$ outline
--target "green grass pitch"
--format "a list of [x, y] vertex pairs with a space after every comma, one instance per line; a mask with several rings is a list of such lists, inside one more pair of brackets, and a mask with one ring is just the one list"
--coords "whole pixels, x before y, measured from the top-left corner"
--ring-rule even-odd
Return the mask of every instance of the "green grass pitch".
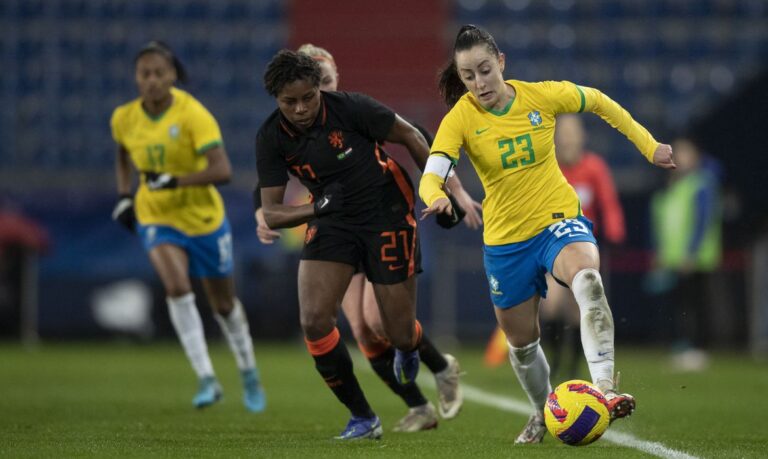
[[[701, 373], [676, 374], [667, 367], [666, 355], [660, 351], [620, 349], [617, 354], [624, 389], [636, 395], [639, 409], [630, 419], [616, 423], [609, 431], [624, 434], [613, 441], [605, 438], [587, 447], [566, 447], [547, 435], [542, 445], [514, 446], [513, 441], [527, 416], [476, 400], [477, 394], [526, 400], [509, 366], [493, 369], [483, 368], [480, 348], [463, 348], [456, 353], [466, 374], [462, 381], [472, 389], [461, 414], [452, 421], [441, 422], [437, 430], [413, 434], [392, 434], [391, 428], [407, 409], [359, 359], [355, 360], [358, 376], [371, 404], [383, 420], [385, 434], [382, 440], [341, 443], [331, 440], [346, 424], [347, 414], [315, 372], [312, 360], [301, 344], [256, 343], [256, 352], [269, 401], [265, 414], [247, 414], [241, 403], [241, 386], [233, 358], [224, 345], [216, 343], [211, 346], [212, 359], [225, 391], [224, 401], [203, 411], [193, 410], [190, 401], [197, 384], [179, 345], [169, 343], [146, 345], [92, 343], [78, 344], [46, 344], [29, 351], [10, 343], [0, 344], [0, 457], [269, 457], [322, 457], [335, 458], [358, 457], [480, 458], [501, 457], [649, 457], [649, 450], [663, 457], [766, 457], [768, 444], [767, 401], [768, 369], [740, 354], [716, 354], [709, 369]], [[428, 370], [423, 367], [419, 378], [429, 399], [436, 400]], [[632, 439], [632, 446], [621, 443], [626, 438]]]

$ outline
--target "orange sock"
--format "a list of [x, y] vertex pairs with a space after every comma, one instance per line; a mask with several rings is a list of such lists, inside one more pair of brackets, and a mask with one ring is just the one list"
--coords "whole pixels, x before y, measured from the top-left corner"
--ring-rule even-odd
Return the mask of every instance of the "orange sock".
[[414, 338], [413, 349], [419, 348], [418, 347], [420, 343], [421, 343], [423, 331], [420, 323], [417, 319], [414, 324]]
[[340, 340], [340, 331], [336, 327], [327, 335], [319, 340], [311, 341], [305, 337], [305, 343], [311, 355], [318, 356], [326, 354], [332, 350], [337, 345]]
[[360, 342], [357, 342], [358, 347], [365, 356], [369, 360], [377, 357], [381, 355], [385, 352], [391, 347], [391, 343], [385, 338], [381, 337], [376, 337], [375, 341], [372, 342], [366, 345]]

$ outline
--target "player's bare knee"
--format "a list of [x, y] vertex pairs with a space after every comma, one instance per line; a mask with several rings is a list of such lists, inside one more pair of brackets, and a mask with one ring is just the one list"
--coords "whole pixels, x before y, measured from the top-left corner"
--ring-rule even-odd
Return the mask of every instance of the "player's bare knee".
[[301, 326], [305, 336], [311, 339], [319, 339], [325, 336], [332, 331], [335, 324], [334, 318], [322, 313], [311, 311], [302, 311], [300, 317]]
[[225, 307], [219, 306], [214, 308], [215, 313], [221, 316], [225, 317], [229, 317], [233, 310], [233, 308], [231, 304], [230, 305]]
[[402, 351], [409, 351], [413, 350], [414, 346], [414, 335], [413, 330], [403, 330], [398, 332], [392, 333], [389, 337], [391, 344], [396, 348]]
[[372, 330], [363, 324], [357, 324], [351, 326], [353, 336], [357, 342], [361, 345], [365, 347], [372, 347], [381, 342], [381, 338], [375, 334]]
[[228, 297], [219, 297], [215, 298], [210, 298], [211, 305], [215, 312], [221, 316], [228, 317], [231, 313], [234, 307], [234, 298]]

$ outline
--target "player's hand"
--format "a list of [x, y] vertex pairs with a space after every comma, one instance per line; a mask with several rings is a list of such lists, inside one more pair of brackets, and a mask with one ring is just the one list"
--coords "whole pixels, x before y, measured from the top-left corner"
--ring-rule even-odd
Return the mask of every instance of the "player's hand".
[[433, 215], [445, 214], [449, 216], [453, 216], [453, 209], [450, 201], [448, 197], [443, 198], [439, 198], [433, 202], [430, 206], [422, 210], [421, 220], [423, 220], [429, 216], [435, 214]]
[[436, 214], [436, 223], [443, 228], [448, 229], [452, 228], [460, 223], [465, 217], [466, 213], [456, 199], [452, 194], [448, 194], [448, 198], [451, 206], [451, 214], [441, 213]]
[[257, 224], [257, 236], [260, 242], [264, 244], [273, 244], [275, 240], [279, 239], [281, 237], [281, 233], [270, 228], [267, 225], [263, 215], [263, 210], [264, 209], [260, 208], [255, 211], [255, 217]]
[[120, 224], [132, 233], [135, 233], [136, 220], [133, 203], [133, 198], [129, 195], [121, 195], [118, 200], [118, 201], [113, 210], [112, 215], [112, 219]]
[[459, 188], [451, 191], [458, 205], [465, 211], [464, 223], [471, 229], [478, 229], [483, 223], [481, 215], [482, 207], [481, 203], [474, 201], [464, 188]]
[[340, 212], [342, 210], [344, 201], [343, 187], [339, 182], [334, 182], [324, 188], [322, 196], [314, 202], [314, 214], [318, 217]]
[[676, 169], [676, 165], [673, 160], [673, 154], [671, 146], [667, 144], [660, 144], [656, 149], [653, 155], [653, 164], [664, 169]]
[[144, 174], [145, 178], [145, 182], [148, 188], [153, 191], [157, 190], [166, 189], [172, 189], [178, 187], [177, 178], [168, 173], [146, 172]]

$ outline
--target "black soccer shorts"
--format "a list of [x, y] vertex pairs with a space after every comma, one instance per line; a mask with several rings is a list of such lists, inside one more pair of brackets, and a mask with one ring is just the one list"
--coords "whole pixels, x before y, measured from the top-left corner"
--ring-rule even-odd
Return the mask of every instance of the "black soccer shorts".
[[421, 272], [421, 256], [415, 218], [409, 213], [402, 221], [384, 226], [364, 226], [340, 224], [330, 219], [317, 219], [308, 224], [301, 259], [338, 262], [351, 265], [356, 268], [361, 267], [369, 281], [378, 284], [395, 284], [405, 281], [408, 277]]

